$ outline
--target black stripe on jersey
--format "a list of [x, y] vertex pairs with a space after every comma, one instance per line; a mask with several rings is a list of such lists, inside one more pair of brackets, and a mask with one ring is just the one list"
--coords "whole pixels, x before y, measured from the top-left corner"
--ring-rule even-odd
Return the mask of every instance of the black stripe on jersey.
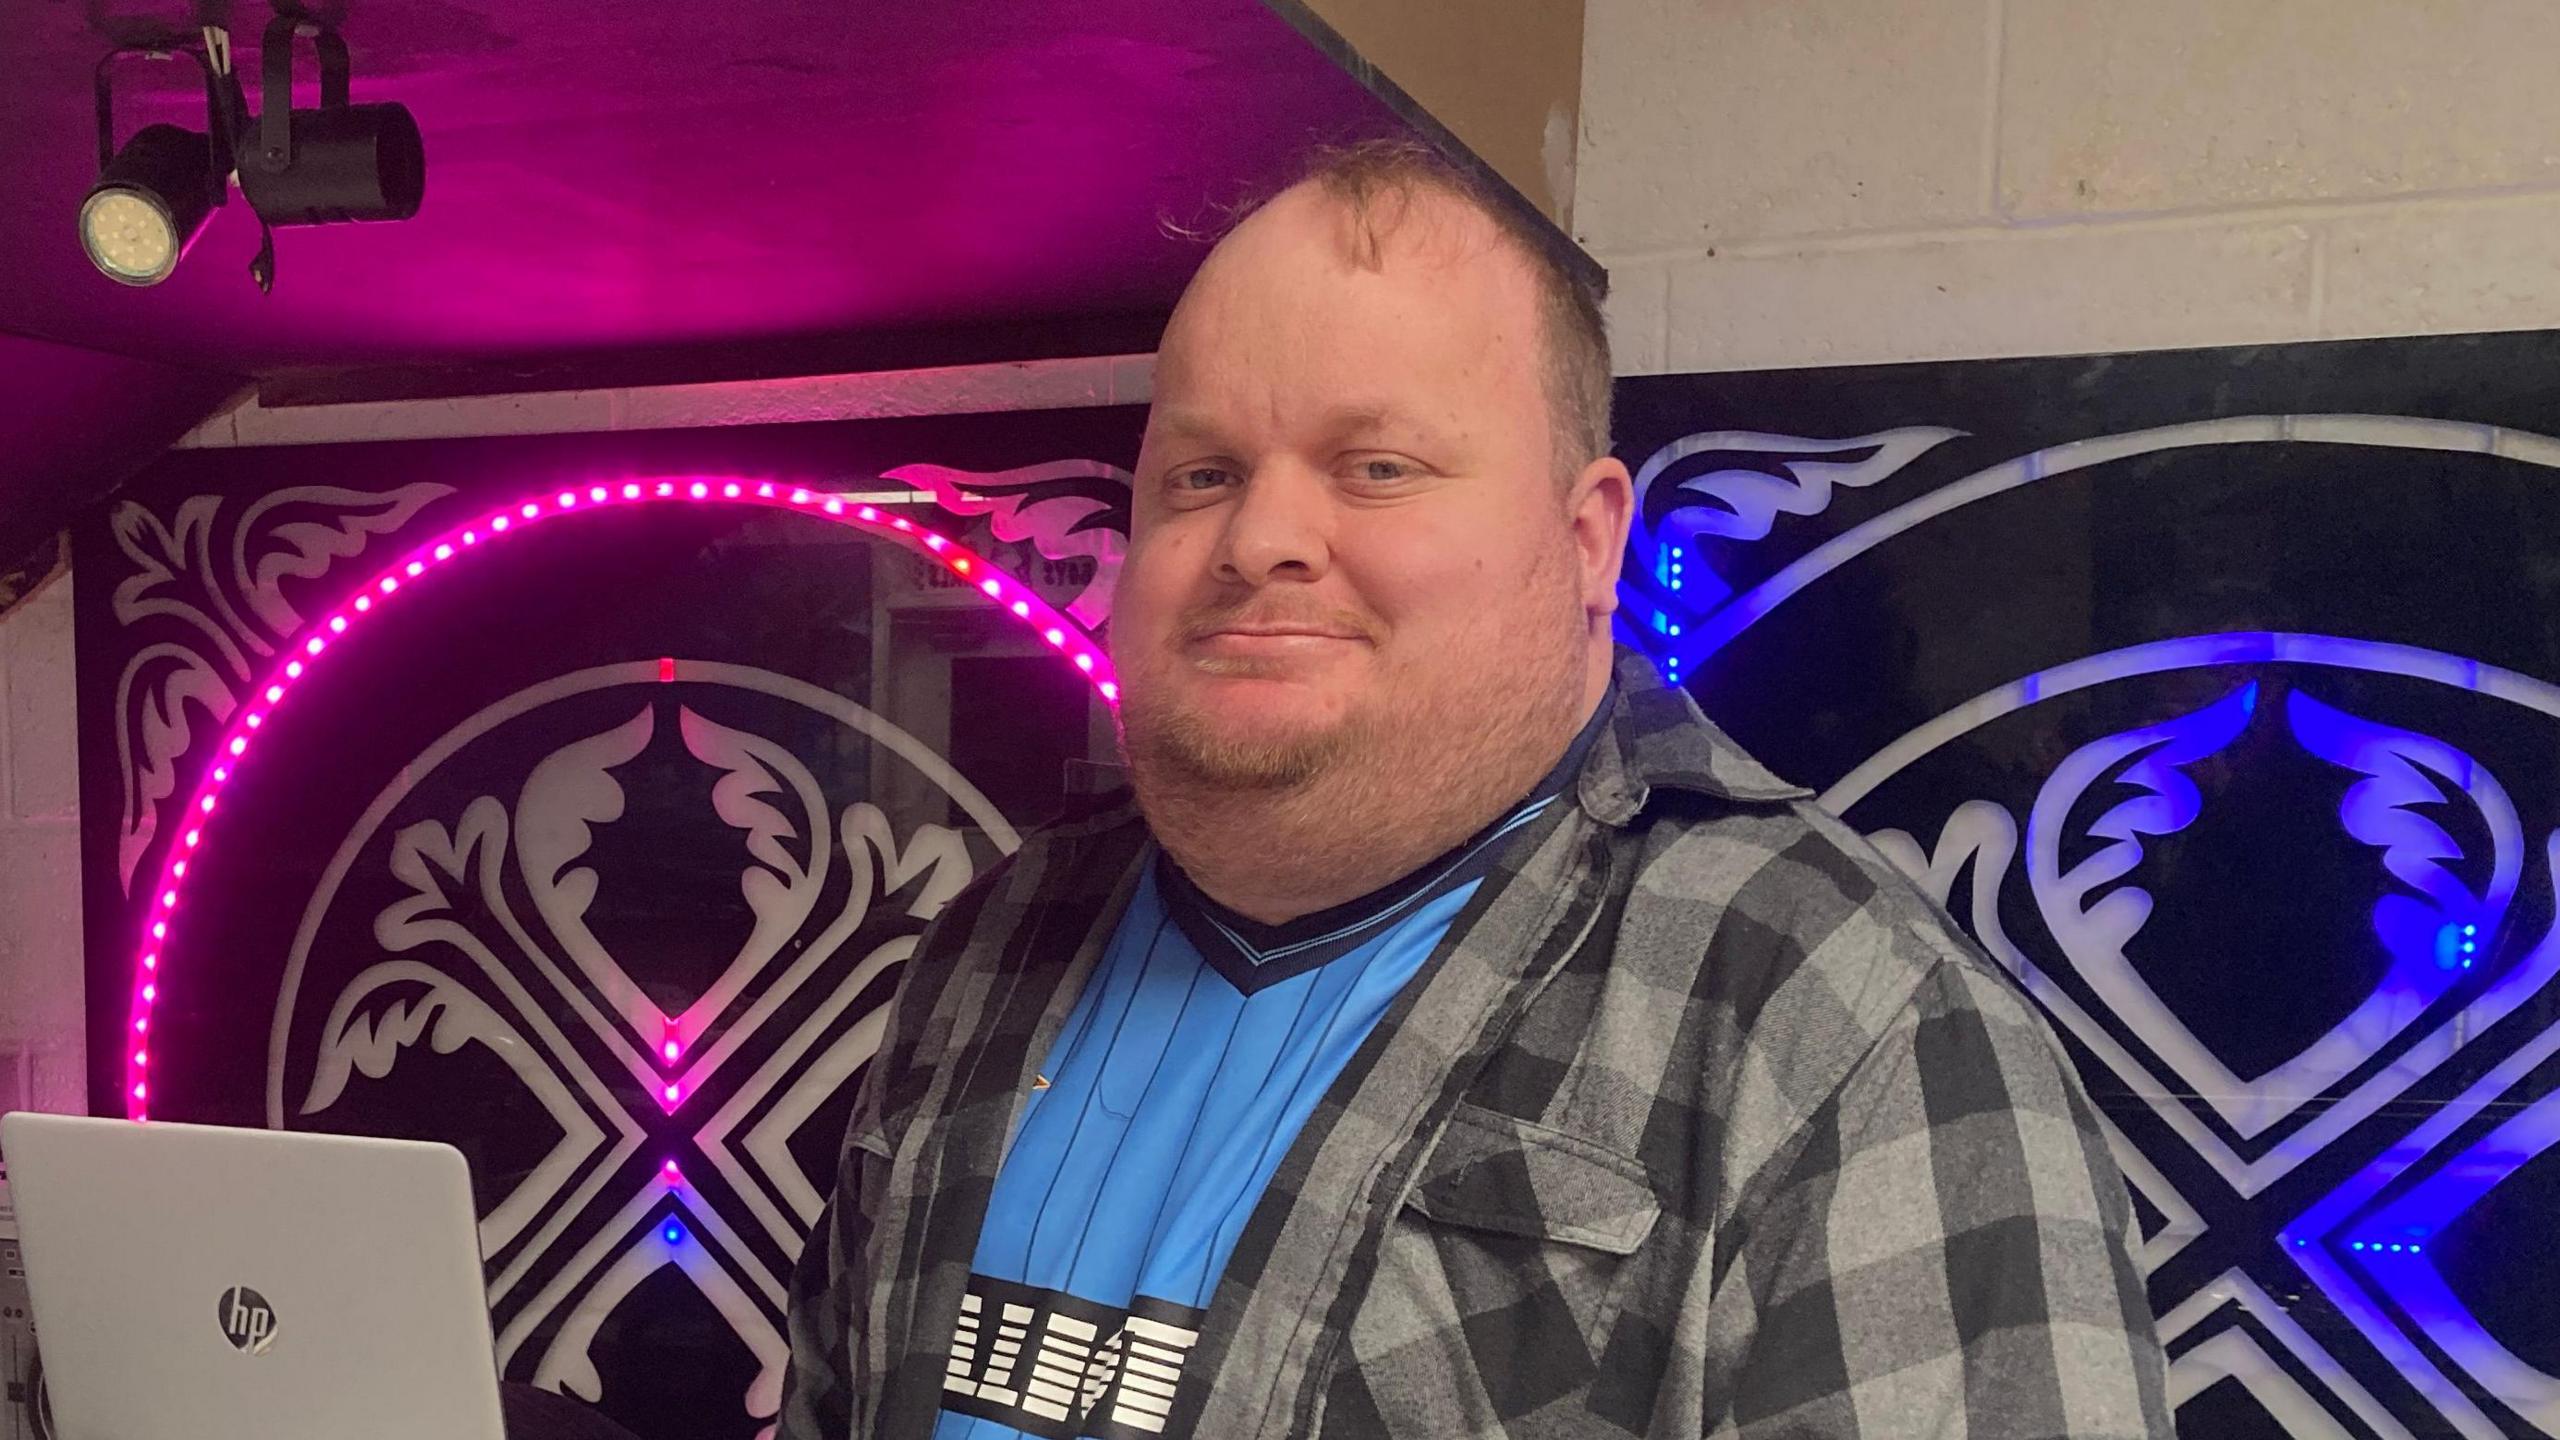
[[[1083, 1104], [1071, 1128], [1059, 1168], [1053, 1172], [1040, 1202], [1026, 1244], [1026, 1255], [1038, 1252], [1040, 1227], [1055, 1213], [1056, 1188], [1065, 1171], [1064, 1157], [1074, 1154], [1082, 1140], [1085, 1125], [1094, 1109], [1101, 1106], [1102, 1079], [1098, 1073], [1083, 1095]], [[1132, 1011], [1163, 943], [1166, 926], [1160, 921], [1131, 985], [1128, 1001], [1111, 1020], [1112, 1033], [1094, 1063], [1105, 1068]], [[1087, 1028], [1099, 1022], [1099, 1005], [1088, 1015]], [[1062, 1046], [1055, 1052], [1062, 1059], [1076, 1053], [1072, 1047]], [[1099, 971], [1093, 983], [1101, 983]]]

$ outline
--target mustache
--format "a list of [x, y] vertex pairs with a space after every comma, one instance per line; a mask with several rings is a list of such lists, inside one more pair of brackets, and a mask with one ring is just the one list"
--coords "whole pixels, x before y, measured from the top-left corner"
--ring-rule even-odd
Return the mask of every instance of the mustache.
[[1365, 615], [1346, 609], [1265, 603], [1200, 607], [1184, 612], [1177, 631], [1186, 642], [1233, 630], [1303, 630], [1375, 642], [1378, 637], [1377, 626]]

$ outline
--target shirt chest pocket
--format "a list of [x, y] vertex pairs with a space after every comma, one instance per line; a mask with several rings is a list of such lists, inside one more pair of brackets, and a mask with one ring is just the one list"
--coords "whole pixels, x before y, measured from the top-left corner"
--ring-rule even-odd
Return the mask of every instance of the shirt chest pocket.
[[1337, 1378], [1360, 1394], [1347, 1413], [1367, 1410], [1392, 1434], [1482, 1432], [1585, 1388], [1595, 1374], [1639, 1251], [1660, 1220], [1659, 1200], [1638, 1161], [1564, 1132], [1461, 1104], [1391, 1222], [1349, 1336], [1349, 1367]]

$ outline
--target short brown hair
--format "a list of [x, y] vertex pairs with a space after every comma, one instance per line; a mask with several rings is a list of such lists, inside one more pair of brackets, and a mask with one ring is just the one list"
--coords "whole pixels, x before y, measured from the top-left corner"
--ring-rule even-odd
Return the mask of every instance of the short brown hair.
[[[1315, 149], [1286, 188], [1312, 184], [1345, 207], [1356, 223], [1357, 262], [1375, 268], [1383, 239], [1416, 196], [1431, 191], [1456, 200], [1486, 218], [1529, 264], [1540, 296], [1542, 369], [1552, 418], [1556, 466], [1567, 479], [1611, 450], [1611, 356], [1603, 310], [1608, 282], [1596, 267], [1578, 266], [1559, 253], [1562, 237], [1534, 220], [1524, 205], [1494, 191], [1491, 183], [1416, 140], [1388, 139]], [[1229, 231], [1281, 192], [1274, 191], [1237, 208], [1223, 228]]]

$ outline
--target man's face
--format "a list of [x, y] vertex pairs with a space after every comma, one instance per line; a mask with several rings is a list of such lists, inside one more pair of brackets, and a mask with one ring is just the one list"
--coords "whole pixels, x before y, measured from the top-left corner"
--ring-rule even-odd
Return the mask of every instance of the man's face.
[[1408, 755], [1418, 741], [1461, 755], [1509, 742], [1585, 682], [1592, 573], [1556, 472], [1533, 273], [1481, 216], [1426, 192], [1386, 231], [1376, 269], [1355, 262], [1346, 212], [1317, 191], [1283, 194], [1219, 246], [1184, 299], [1159, 351], [1153, 407], [1136, 474], [1133, 533], [1115, 601], [1111, 648], [1124, 685], [1123, 721], [1143, 792], [1149, 772], [1229, 789], [1297, 786], [1342, 764]]

